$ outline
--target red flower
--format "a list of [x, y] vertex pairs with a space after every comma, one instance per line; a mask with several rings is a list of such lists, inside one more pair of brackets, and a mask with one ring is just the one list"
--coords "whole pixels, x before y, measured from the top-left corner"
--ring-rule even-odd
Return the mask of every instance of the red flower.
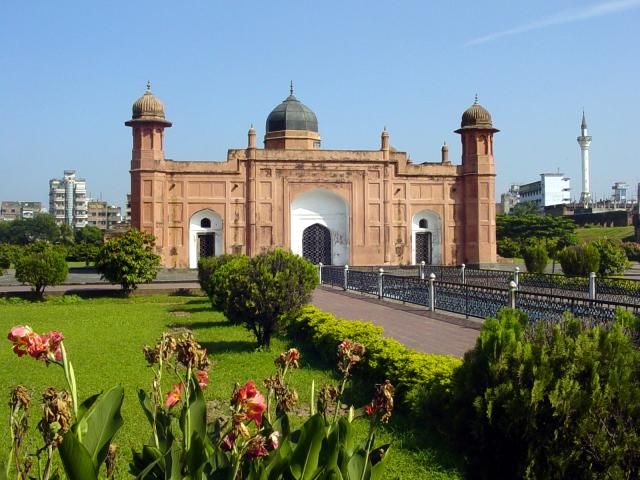
[[165, 403], [166, 408], [172, 408], [181, 400], [183, 386], [181, 382], [173, 385], [171, 391], [167, 393]]
[[368, 416], [370, 416], [374, 414], [376, 410], [375, 411], [375, 407], [371, 404], [367, 404], [364, 408], [365, 414]]
[[27, 354], [33, 358], [47, 362], [53, 361], [62, 362], [62, 355], [61, 344], [64, 337], [60, 332], [55, 331], [40, 335], [36, 333], [28, 326], [15, 326], [10, 331], [7, 338], [13, 343], [13, 351], [19, 356], [23, 356]]
[[207, 387], [209, 382], [209, 377], [207, 371], [203, 370], [197, 370], [195, 374], [196, 378], [201, 389], [203, 389]]
[[239, 407], [239, 411], [245, 415], [249, 420], [253, 420], [257, 425], [260, 425], [262, 420], [262, 415], [266, 407], [265, 400], [262, 394], [257, 391], [255, 382], [251, 380], [241, 387], [236, 387], [231, 402], [232, 406]]
[[221, 449], [224, 451], [230, 451], [233, 449], [236, 439], [235, 435], [232, 433], [228, 433], [223, 439], [221, 443]]

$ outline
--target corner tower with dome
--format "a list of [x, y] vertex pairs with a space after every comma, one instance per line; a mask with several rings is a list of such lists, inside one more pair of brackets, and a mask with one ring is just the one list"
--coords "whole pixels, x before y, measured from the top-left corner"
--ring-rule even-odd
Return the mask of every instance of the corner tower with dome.
[[292, 85], [288, 97], [274, 108], [266, 119], [263, 148], [257, 148], [257, 129], [249, 128], [246, 148], [230, 149], [224, 161], [179, 161], [165, 158], [164, 132], [172, 124], [166, 119], [164, 105], [148, 88], [133, 105], [131, 119], [124, 123], [132, 128], [133, 144], [131, 163], [132, 225], [156, 236], [156, 249], [166, 267], [196, 268], [199, 257], [235, 253], [252, 255], [277, 247], [282, 247], [326, 265], [389, 265], [425, 263], [474, 265], [492, 263], [496, 261], [493, 138], [494, 130], [490, 113], [476, 102], [463, 113], [459, 132], [462, 142], [461, 163], [450, 161], [446, 144], [442, 147], [439, 160], [411, 161], [406, 153], [391, 147], [390, 134], [385, 127], [380, 134], [378, 146], [369, 150], [322, 150], [316, 114], [294, 95]]

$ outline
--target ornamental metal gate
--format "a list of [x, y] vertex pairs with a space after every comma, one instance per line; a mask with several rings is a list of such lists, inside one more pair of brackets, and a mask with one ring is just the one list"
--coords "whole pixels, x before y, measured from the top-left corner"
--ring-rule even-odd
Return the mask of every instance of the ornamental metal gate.
[[416, 246], [415, 249], [415, 264], [420, 264], [423, 260], [427, 265], [432, 263], [432, 232], [416, 232], [415, 235]]
[[198, 234], [198, 247], [199, 257], [207, 257], [215, 255], [215, 233], [206, 233], [204, 234]]
[[331, 252], [331, 235], [329, 229], [322, 225], [316, 223], [306, 228], [303, 232], [302, 240], [303, 248], [303, 257], [308, 259], [315, 264], [321, 263], [324, 265], [331, 265], [331, 261], [332, 257]]

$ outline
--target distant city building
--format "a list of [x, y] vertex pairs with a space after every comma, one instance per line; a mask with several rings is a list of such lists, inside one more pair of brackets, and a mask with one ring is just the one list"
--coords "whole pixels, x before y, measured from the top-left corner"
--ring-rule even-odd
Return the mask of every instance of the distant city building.
[[509, 191], [501, 195], [502, 212], [507, 213], [517, 204], [531, 203], [540, 209], [553, 205], [566, 204], [570, 203], [570, 179], [562, 173], [541, 173], [539, 181], [529, 183], [520, 185], [512, 185]]
[[76, 170], [65, 170], [63, 178], [59, 179], [51, 179], [49, 183], [50, 188], [49, 195], [49, 211], [55, 218], [57, 224], [66, 224], [76, 228], [81, 228], [87, 225], [88, 214], [87, 207], [88, 200], [86, 190], [86, 180], [76, 177]]
[[125, 211], [125, 216], [123, 220], [123, 222], [130, 223], [131, 221], [131, 194], [127, 194], [126, 198]]
[[628, 185], [624, 182], [615, 182], [612, 188], [613, 192], [612, 199], [615, 204], [627, 204], [627, 195]]
[[122, 221], [121, 211], [121, 207], [114, 205], [109, 205], [106, 201], [96, 200], [90, 200], [87, 205], [88, 217], [87, 224], [104, 230], [112, 229], [114, 226]]
[[9, 221], [19, 219], [33, 218], [34, 215], [42, 211], [42, 202], [33, 202], [27, 201], [23, 202], [15, 201], [2, 201], [0, 204], [0, 220]]

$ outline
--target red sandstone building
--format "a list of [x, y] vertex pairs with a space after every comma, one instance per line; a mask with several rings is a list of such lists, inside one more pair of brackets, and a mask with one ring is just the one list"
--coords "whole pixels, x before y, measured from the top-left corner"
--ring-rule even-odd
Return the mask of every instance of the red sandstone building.
[[277, 247], [283, 247], [317, 262], [338, 265], [370, 265], [430, 263], [435, 264], [484, 264], [496, 261], [493, 135], [499, 130], [493, 129], [490, 113], [476, 102], [463, 113], [459, 132], [462, 142], [462, 163], [456, 166], [449, 161], [447, 147], [443, 145], [441, 162], [413, 164], [405, 153], [391, 148], [386, 130], [382, 132], [380, 150], [322, 150], [316, 115], [291, 93], [267, 118], [264, 148], [257, 148], [255, 129], [249, 129], [247, 148], [229, 150], [225, 162], [191, 162], [166, 159], [164, 153], [164, 130], [172, 125], [165, 117], [164, 106], [148, 89], [134, 104], [132, 119], [124, 123], [132, 128], [133, 144], [131, 167], [131, 225], [155, 236], [157, 249], [165, 266], [196, 268], [198, 257], [228, 253], [254, 254]]

